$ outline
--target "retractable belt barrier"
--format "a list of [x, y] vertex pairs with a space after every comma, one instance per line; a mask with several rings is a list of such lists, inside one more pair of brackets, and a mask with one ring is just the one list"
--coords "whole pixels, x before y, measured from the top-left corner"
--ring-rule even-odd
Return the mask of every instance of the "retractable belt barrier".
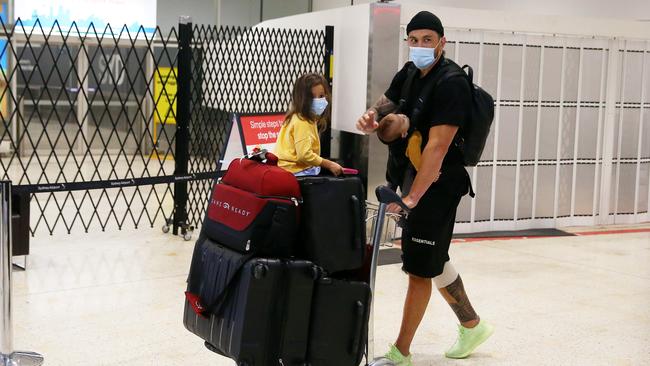
[[12, 186], [10, 181], [2, 181], [0, 184], [0, 271], [2, 275], [0, 294], [0, 365], [5, 366], [37, 366], [42, 365], [44, 358], [39, 354], [33, 352], [17, 351], [13, 350], [12, 287], [12, 267], [11, 216], [11, 204]]
[[44, 184], [26, 185], [14, 186], [13, 193], [43, 193], [65, 191], [79, 191], [88, 190], [139, 186], [161, 184], [184, 182], [203, 180], [210, 179], [215, 179], [223, 176], [224, 171], [217, 171], [213, 172], [208, 172], [194, 173], [186, 175], [172, 175], [153, 177], [136, 178], [98, 181], [62, 183]]

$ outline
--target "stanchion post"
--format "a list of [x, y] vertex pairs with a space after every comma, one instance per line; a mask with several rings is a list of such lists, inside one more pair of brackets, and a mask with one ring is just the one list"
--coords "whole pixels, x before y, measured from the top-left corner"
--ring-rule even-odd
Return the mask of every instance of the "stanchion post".
[[[175, 176], [186, 176], [188, 171], [189, 151], [189, 121], [191, 117], [190, 105], [191, 103], [191, 73], [192, 51], [191, 47], [192, 33], [192, 21], [190, 16], [182, 16], [179, 18], [178, 49], [177, 101], [176, 126], [175, 167]], [[187, 214], [188, 186], [187, 181], [179, 181], [174, 184], [174, 203], [173, 234], [177, 236], [179, 227], [181, 227], [183, 236], [187, 228]]]
[[11, 303], [11, 285], [12, 263], [10, 221], [11, 223], [10, 212], [11, 200], [10, 183], [6, 182], [2, 182], [0, 188], [1, 192], [0, 231], [0, 270], [2, 273], [2, 298], [0, 320], [3, 324], [0, 328], [0, 355], [11, 354], [13, 351], [13, 335]]
[[1, 297], [0, 312], [0, 366], [38, 366], [43, 364], [43, 357], [39, 354], [31, 352], [18, 351], [14, 351], [13, 346], [12, 299], [12, 252], [11, 219], [11, 199], [12, 195], [11, 190], [12, 185], [10, 181], [2, 181], [0, 184], [0, 271], [2, 275], [0, 293]]
[[[333, 92], [333, 60], [334, 54], [333, 50], [334, 42], [334, 26], [325, 26], [325, 43], [324, 66], [324, 71], [325, 77], [328, 82], [331, 92]], [[321, 134], [321, 156], [328, 159], [331, 159], [331, 142], [332, 138], [331, 121], [325, 130]]]

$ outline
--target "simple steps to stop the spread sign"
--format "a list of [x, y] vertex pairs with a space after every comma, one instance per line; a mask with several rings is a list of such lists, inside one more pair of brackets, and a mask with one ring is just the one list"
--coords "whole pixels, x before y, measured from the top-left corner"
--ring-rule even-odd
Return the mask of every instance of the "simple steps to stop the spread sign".
[[242, 137], [242, 142], [245, 148], [245, 153], [249, 153], [256, 148], [265, 149], [268, 151], [274, 151], [277, 138], [285, 117], [285, 113], [275, 113], [271, 114], [260, 114], [238, 115], [238, 124]]
[[220, 161], [219, 169], [226, 169], [233, 159], [238, 158], [250, 153], [256, 148], [265, 149], [271, 152], [275, 150], [276, 141], [283, 122], [285, 117], [285, 113], [279, 112], [277, 113], [251, 114], [232, 114], [232, 126], [223, 158]]

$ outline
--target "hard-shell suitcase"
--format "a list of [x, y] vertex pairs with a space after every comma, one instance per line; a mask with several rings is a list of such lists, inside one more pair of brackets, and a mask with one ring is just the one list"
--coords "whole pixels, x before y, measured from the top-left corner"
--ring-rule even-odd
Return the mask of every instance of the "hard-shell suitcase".
[[322, 267], [329, 273], [360, 268], [363, 264], [365, 251], [365, 195], [361, 180], [357, 177], [332, 177], [319, 176], [315, 177], [302, 177], [298, 179], [303, 199], [303, 204], [300, 211], [300, 221], [304, 224], [300, 226], [298, 254]]
[[188, 284], [184, 314], [184, 324], [187, 329], [206, 341], [210, 349], [236, 361], [238, 365], [258, 366], [277, 365], [299, 365], [305, 363], [311, 302], [314, 282], [319, 270], [309, 261], [286, 261], [275, 259], [252, 258], [206, 240], [196, 244]]
[[368, 279], [368, 283], [333, 279], [325, 277], [318, 280], [315, 286], [310, 328], [308, 352], [308, 361], [311, 366], [328, 365], [358, 365], [361, 361], [365, 349], [367, 349], [366, 360], [373, 359], [374, 353], [374, 325], [373, 306], [376, 275], [381, 239], [387, 207], [389, 203], [398, 203], [407, 214], [410, 210], [395, 193], [389, 187], [379, 186], [375, 192], [379, 203], [379, 207], [373, 226], [373, 230], [370, 247], [366, 249], [370, 257], [368, 273], [361, 276]]
[[327, 366], [331, 365], [344, 366], [357, 366], [361, 361], [365, 352], [368, 330], [369, 309], [371, 298], [370, 288], [367, 283], [333, 279], [325, 277], [318, 280], [315, 286], [312, 308], [309, 343], [308, 350], [308, 360], [311, 366]]

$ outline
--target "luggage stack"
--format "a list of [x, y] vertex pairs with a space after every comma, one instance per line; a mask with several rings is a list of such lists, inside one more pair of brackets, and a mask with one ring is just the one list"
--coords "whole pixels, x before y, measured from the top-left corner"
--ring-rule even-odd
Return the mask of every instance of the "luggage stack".
[[201, 233], [194, 250], [187, 287], [184, 313], [184, 325], [191, 332], [203, 339], [208, 349], [234, 360], [238, 365], [255, 366], [280, 365], [318, 365], [358, 366], [366, 350], [371, 292], [368, 282], [353, 279], [368, 277], [360, 274], [367, 258], [365, 231], [365, 197], [361, 181], [356, 177], [306, 177], [296, 179], [292, 174], [277, 167], [277, 157], [267, 153], [232, 161], [222, 180], [214, 185]]

